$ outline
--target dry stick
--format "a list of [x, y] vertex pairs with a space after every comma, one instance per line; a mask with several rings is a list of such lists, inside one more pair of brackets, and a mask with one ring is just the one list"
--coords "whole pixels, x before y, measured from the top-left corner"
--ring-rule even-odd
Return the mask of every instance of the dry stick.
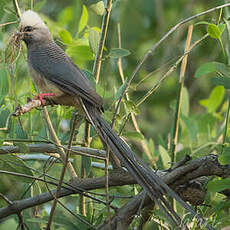
[[[145, 141], [143, 140], [140, 141], [144, 154], [145, 153], [151, 162], [153, 159], [149, 150], [147, 146]], [[118, 67], [121, 79], [123, 84], [124, 84], [125, 81], [124, 76], [122, 64], [122, 60], [120, 57], [118, 60]], [[138, 133], [142, 133], [141, 132], [138, 125], [135, 115], [132, 111], [131, 113], [131, 117], [134, 127]], [[120, 23], [117, 24], [118, 38], [119, 48], [121, 48], [121, 36]], [[128, 92], [126, 92], [126, 99], [128, 100], [130, 99], [129, 96]], [[113, 122], [112, 125], [114, 124]]]
[[7, 22], [0, 24], [0, 27], [12, 24], [16, 24], [17, 22], [18, 21], [14, 21], [10, 22]]
[[[172, 138], [171, 145], [171, 168], [175, 162], [176, 154], [176, 148], [178, 140], [179, 122], [180, 122], [181, 108], [183, 93], [184, 83], [184, 79], [187, 63], [188, 54], [187, 52], [189, 51], [191, 41], [193, 29], [193, 25], [190, 25], [188, 31], [186, 43], [185, 48], [185, 53], [187, 53], [182, 60], [180, 75], [179, 81], [180, 83], [179, 90], [176, 107], [174, 122]], [[174, 199], [171, 199], [174, 210], [176, 210], [176, 204]]]
[[[171, 147], [171, 166], [174, 164], [176, 155], [176, 148], [178, 140], [178, 134], [181, 111], [181, 107], [183, 94], [184, 83], [184, 79], [187, 63], [188, 54], [186, 54], [183, 59], [181, 67], [180, 76], [179, 83], [180, 81], [179, 91], [176, 108], [175, 114], [175, 118], [174, 123], [172, 140]], [[188, 31], [188, 32], [185, 49], [185, 53], [189, 51], [189, 49], [191, 41], [193, 29], [193, 25], [190, 25]]]
[[132, 81], [136, 75], [137, 73], [145, 62], [152, 54], [159, 45], [165, 40], [175, 31], [181, 26], [186, 23], [199, 17], [217, 10], [226, 7], [230, 6], [230, 3], [228, 3], [210, 9], [208, 10], [192, 16], [184, 20], [183, 20], [170, 29], [158, 42], [153, 45], [151, 49], [146, 52], [144, 56], [138, 64], [131, 75], [129, 79], [126, 83], [116, 107], [115, 112], [113, 118], [113, 120], [116, 120], [116, 117], [121, 103], [122, 99], [124, 96]]
[[[49, 131], [50, 134], [57, 147], [58, 151], [63, 162], [65, 162], [66, 158], [66, 156], [65, 152], [61, 146], [61, 144], [52, 125], [48, 112], [46, 107], [44, 107], [43, 110], [43, 116], [46, 121]], [[71, 178], [76, 178], [77, 176], [77, 175], [71, 163], [68, 160], [67, 165], [67, 167]]]
[[96, 84], [97, 82], [98, 84], [100, 71], [102, 60], [102, 58], [105, 41], [107, 33], [110, 16], [112, 5], [112, 0], [108, 0], [107, 3], [106, 11], [103, 17], [103, 21], [102, 22], [100, 38], [98, 48], [96, 55], [94, 64], [93, 69], [93, 75], [96, 80]]
[[21, 12], [19, 7], [18, 2], [17, 0], [13, 0], [13, 3], [17, 14], [18, 18], [21, 18]]
[[74, 134], [75, 129], [77, 124], [77, 114], [75, 114], [74, 117], [73, 125], [72, 126], [71, 133], [68, 146], [68, 151], [66, 152], [65, 161], [62, 170], [59, 182], [54, 199], [53, 206], [52, 206], [49, 218], [46, 229], [49, 230], [51, 226], [52, 221], [54, 214], [55, 209], [57, 204], [58, 198], [60, 195], [60, 193], [61, 189], [65, 174], [68, 163], [70, 163], [69, 160], [70, 150], [73, 142]]
[[[93, 69], [93, 75], [96, 81], [96, 83], [98, 83], [102, 60], [103, 52], [105, 41], [107, 34], [110, 17], [110, 15], [112, 7], [112, 0], [108, 0], [107, 2], [106, 11], [103, 17], [101, 29], [101, 31], [99, 43], [95, 59]], [[120, 166], [120, 162], [118, 158], [113, 154], [111, 154], [111, 162], [114, 168], [119, 168]]]
[[[103, 17], [103, 21], [102, 22], [100, 39], [98, 48], [93, 68], [93, 75], [96, 81], [96, 83], [98, 83], [102, 60], [103, 51], [106, 37], [109, 23], [110, 15], [112, 7], [112, 0], [108, 0], [107, 2], [106, 11]], [[109, 200], [109, 196], [108, 175], [109, 157], [110, 155], [109, 152], [109, 148], [107, 147], [105, 164], [105, 168], [106, 186], [106, 200], [108, 213], [109, 223], [111, 219]], [[116, 168], [120, 166], [120, 162], [117, 157], [113, 154], [112, 155], [112, 163], [115, 169]], [[109, 227], [110, 229], [110, 224]]]

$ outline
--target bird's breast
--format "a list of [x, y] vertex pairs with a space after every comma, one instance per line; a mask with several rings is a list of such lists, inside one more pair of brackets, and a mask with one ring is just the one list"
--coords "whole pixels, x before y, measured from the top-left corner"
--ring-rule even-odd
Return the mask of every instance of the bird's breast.
[[45, 77], [40, 74], [34, 69], [30, 63], [28, 64], [29, 66], [30, 74], [31, 74], [33, 81], [39, 91], [39, 93], [53, 93], [58, 97], [63, 95], [64, 93], [52, 83], [47, 80], [46, 79]]

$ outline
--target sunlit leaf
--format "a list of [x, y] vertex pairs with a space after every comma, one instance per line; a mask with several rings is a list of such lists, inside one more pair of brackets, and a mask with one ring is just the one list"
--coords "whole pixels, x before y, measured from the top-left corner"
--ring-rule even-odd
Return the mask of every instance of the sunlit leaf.
[[88, 18], [88, 13], [87, 9], [85, 5], [83, 5], [82, 12], [78, 28], [78, 33], [79, 33], [87, 26]]
[[210, 24], [212, 23], [208, 24], [207, 33], [208, 31], [209, 36], [215, 39], [218, 39], [219, 41], [221, 34], [221, 32], [218, 26], [214, 24]]
[[61, 39], [63, 42], [63, 43], [68, 44], [72, 42], [72, 37], [70, 33], [66, 30], [61, 30], [59, 33], [59, 35]]
[[225, 91], [223, 86], [216, 86], [212, 91], [208, 99], [201, 100], [200, 103], [202, 105], [207, 108], [208, 112], [210, 113], [214, 112], [218, 108], [222, 101], [224, 96], [224, 93]]
[[93, 60], [94, 58], [94, 56], [92, 52], [89, 47], [90, 46], [82, 45], [78, 45], [76, 46], [68, 46], [67, 50], [66, 51], [68, 55], [72, 57], [75, 61], [80, 61]]

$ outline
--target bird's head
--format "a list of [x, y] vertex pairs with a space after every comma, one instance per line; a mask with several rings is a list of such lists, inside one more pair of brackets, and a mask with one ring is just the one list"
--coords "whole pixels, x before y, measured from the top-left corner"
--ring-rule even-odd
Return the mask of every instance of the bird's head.
[[18, 35], [22, 41], [23, 40], [28, 45], [36, 43], [45, 43], [53, 39], [50, 33], [48, 28], [39, 16], [38, 14], [31, 10], [28, 10], [23, 13], [20, 19], [19, 30]]

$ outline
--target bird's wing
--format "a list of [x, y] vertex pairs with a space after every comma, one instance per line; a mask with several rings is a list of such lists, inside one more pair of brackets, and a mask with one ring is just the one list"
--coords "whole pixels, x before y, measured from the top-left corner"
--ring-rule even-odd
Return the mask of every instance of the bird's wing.
[[79, 96], [83, 98], [98, 108], [102, 108], [103, 104], [103, 100], [96, 92], [88, 79], [76, 65], [72, 61], [59, 46], [53, 42], [46, 45], [43, 45], [34, 49], [32, 48], [28, 50], [28, 61], [32, 66], [34, 70], [44, 77], [49, 81], [56, 85], [62, 91], [67, 94]]

